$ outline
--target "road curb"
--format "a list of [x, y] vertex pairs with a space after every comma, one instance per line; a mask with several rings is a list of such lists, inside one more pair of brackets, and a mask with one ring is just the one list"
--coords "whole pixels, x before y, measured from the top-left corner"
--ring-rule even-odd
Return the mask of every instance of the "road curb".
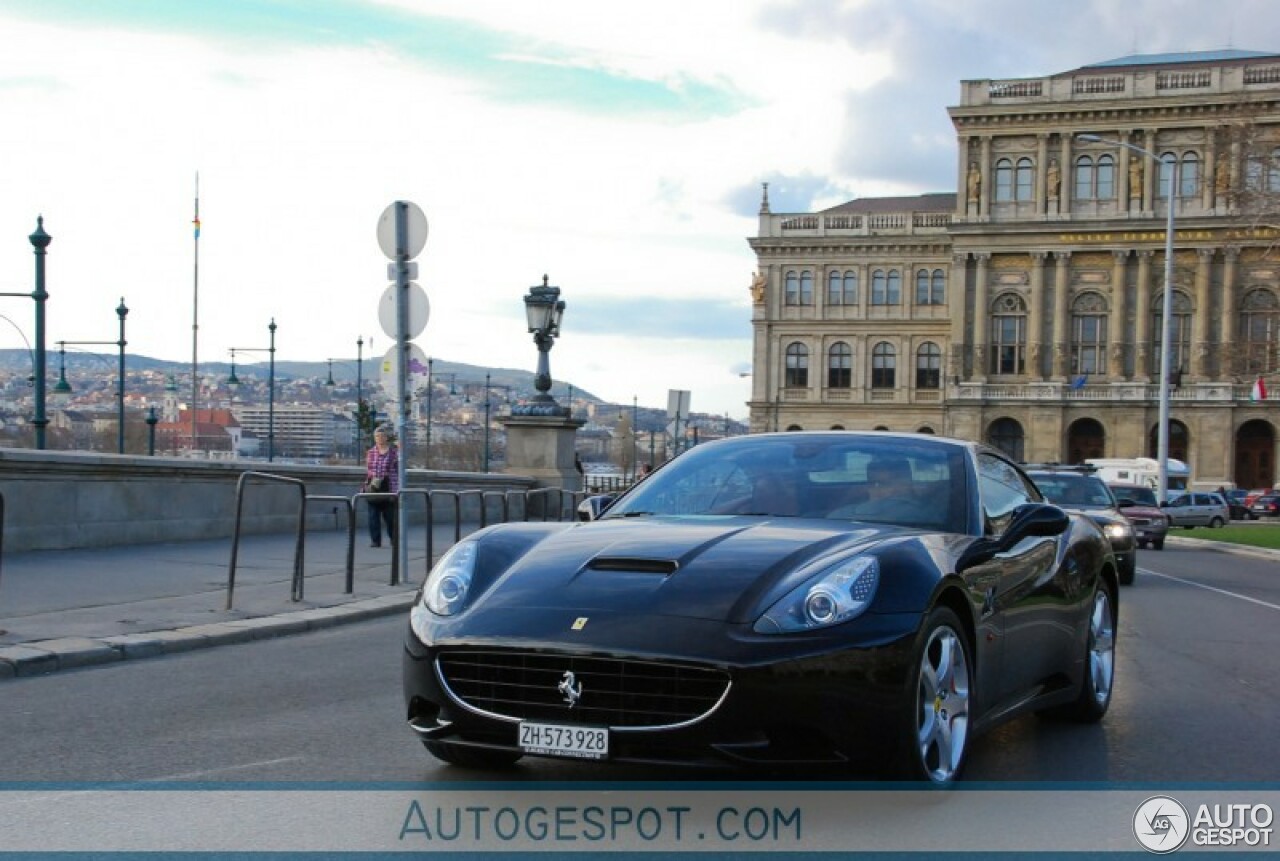
[[205, 624], [177, 629], [119, 635], [100, 638], [67, 637], [0, 647], [0, 680], [47, 675], [61, 671], [180, 653], [202, 648], [250, 642], [329, 628], [339, 625], [368, 620], [407, 611], [413, 600], [413, 593], [378, 597], [330, 607], [315, 608], [272, 615]]
[[1222, 552], [1259, 558], [1275, 560], [1280, 560], [1280, 550], [1275, 550], [1210, 539], [1200, 539], [1183, 536], [1169, 535], [1166, 540], [1179, 544], [1189, 545], [1198, 549], [1217, 550]]

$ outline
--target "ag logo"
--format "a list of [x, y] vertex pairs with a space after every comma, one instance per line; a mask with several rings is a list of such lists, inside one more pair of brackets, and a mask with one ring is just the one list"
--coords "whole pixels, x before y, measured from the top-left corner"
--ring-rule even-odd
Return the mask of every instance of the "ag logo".
[[1189, 817], [1184, 807], [1175, 799], [1165, 796], [1155, 796], [1144, 801], [1135, 811], [1133, 825], [1135, 837], [1146, 850], [1160, 855], [1178, 850], [1186, 841], [1189, 833]]

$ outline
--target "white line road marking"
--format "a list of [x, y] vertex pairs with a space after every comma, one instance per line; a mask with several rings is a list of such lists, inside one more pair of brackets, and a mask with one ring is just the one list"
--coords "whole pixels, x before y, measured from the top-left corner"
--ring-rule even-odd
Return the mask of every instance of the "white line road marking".
[[1143, 575], [1159, 577], [1210, 591], [1245, 601], [1275, 610], [1280, 610], [1280, 605], [1264, 601], [1237, 593], [1170, 575], [1141, 568], [1137, 570]]

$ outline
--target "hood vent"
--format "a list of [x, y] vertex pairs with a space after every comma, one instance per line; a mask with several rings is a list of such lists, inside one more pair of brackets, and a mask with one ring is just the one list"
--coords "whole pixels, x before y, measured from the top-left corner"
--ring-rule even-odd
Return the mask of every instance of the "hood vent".
[[677, 560], [610, 556], [600, 556], [591, 560], [588, 564], [588, 569], [607, 571], [619, 571], [660, 574], [666, 576], [673, 574], [679, 567]]

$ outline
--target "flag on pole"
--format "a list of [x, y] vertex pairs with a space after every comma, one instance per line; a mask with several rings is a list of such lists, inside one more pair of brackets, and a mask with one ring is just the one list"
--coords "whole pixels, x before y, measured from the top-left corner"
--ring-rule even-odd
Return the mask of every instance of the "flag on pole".
[[1267, 396], [1267, 389], [1263, 379], [1260, 375], [1254, 383], [1251, 395], [1251, 401], [1258, 402], [1266, 400]]
[[193, 219], [194, 231], [194, 238], [199, 240], [201, 228], [201, 223], [198, 215]]
[[1072, 381], [1071, 386], [1071, 390], [1078, 390], [1083, 389], [1087, 382], [1087, 374], [1081, 374]]

